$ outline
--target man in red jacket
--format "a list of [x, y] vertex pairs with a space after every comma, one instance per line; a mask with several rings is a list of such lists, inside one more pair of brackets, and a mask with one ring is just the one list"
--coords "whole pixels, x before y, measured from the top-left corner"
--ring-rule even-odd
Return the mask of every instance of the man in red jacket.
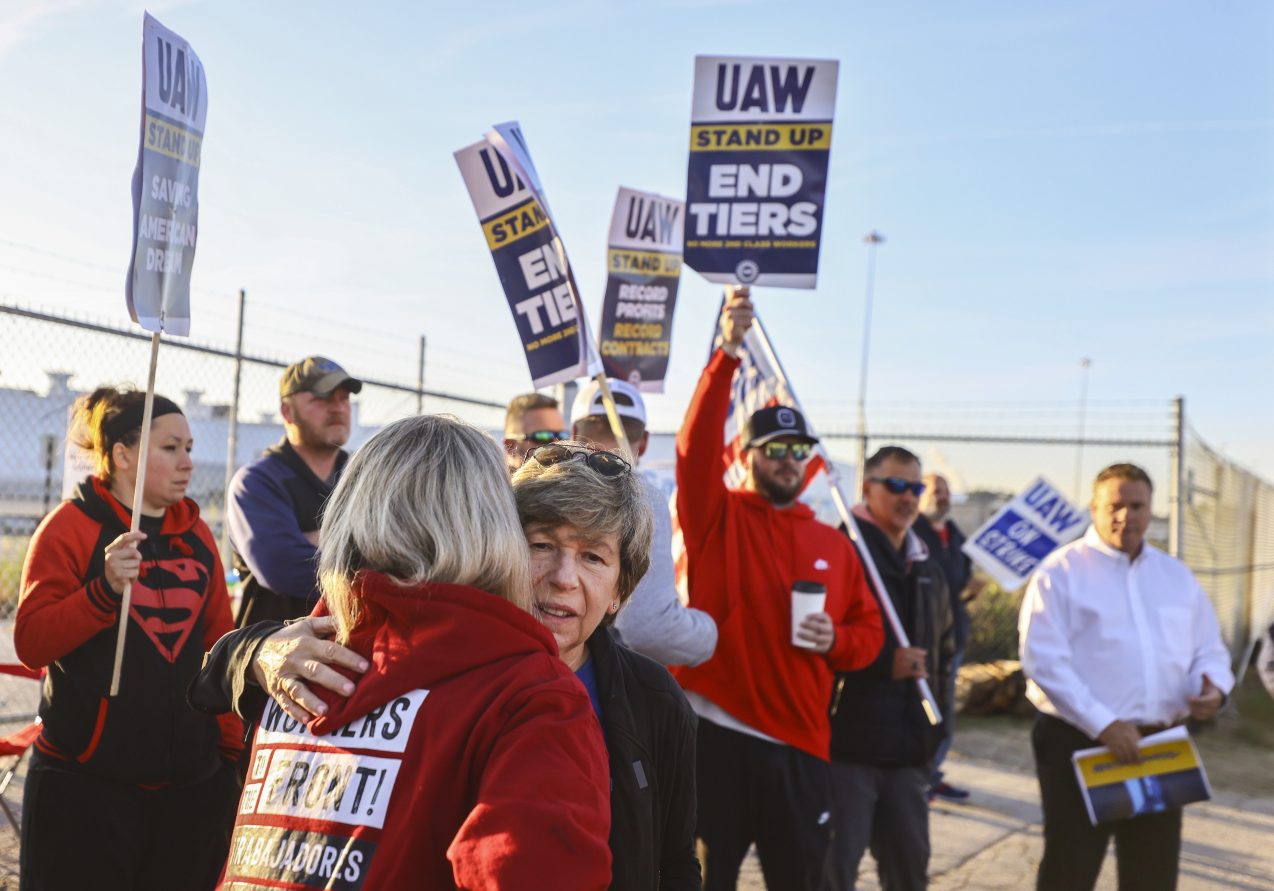
[[[714, 353], [702, 375], [677, 441], [677, 508], [687, 556], [690, 606], [709, 612], [719, 626], [716, 655], [701, 665], [674, 670], [698, 716], [698, 836], [705, 868], [705, 891], [735, 888], [741, 861], [755, 841], [768, 888], [791, 891], [818, 887], [830, 828], [828, 707], [835, 671], [850, 671], [872, 663], [883, 642], [881, 618], [853, 548], [842, 534], [816, 520], [812, 511], [798, 500], [814, 438], [800, 413], [786, 406], [761, 409], [750, 417], [743, 458], [748, 473], [743, 491], [728, 491], [723, 478], [724, 431], [740, 344], [754, 317], [746, 289], [733, 292], [724, 309], [722, 348]], [[826, 589], [825, 608], [792, 629], [791, 593], [796, 582], [814, 583]]]

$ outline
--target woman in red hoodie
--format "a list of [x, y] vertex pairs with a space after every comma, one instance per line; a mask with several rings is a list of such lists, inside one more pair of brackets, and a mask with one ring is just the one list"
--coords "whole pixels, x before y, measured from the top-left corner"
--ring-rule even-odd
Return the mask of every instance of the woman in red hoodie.
[[[216, 719], [189, 709], [183, 691], [200, 668], [203, 650], [232, 627], [224, 574], [211, 533], [185, 492], [192, 475], [190, 428], [177, 405], [155, 395], [142, 503], [141, 532], [129, 533], [139, 455], [145, 393], [101, 387], [76, 404], [81, 443], [97, 460], [97, 474], [82, 481], [75, 496], [52, 511], [36, 530], [25, 559], [14, 633], [16, 654], [29, 667], [47, 669], [40, 712], [43, 721], [24, 791], [21, 860], [22, 888], [31, 891], [74, 889], [211, 889], [228, 843], [229, 816], [237, 789], [232, 764], [242, 748], [242, 724], [233, 714]], [[109, 697], [123, 590], [132, 585], [119, 694]]]
[[605, 745], [587, 695], [557, 655], [553, 636], [532, 617], [525, 543], [499, 449], [481, 430], [449, 417], [427, 416], [397, 422], [379, 432], [355, 453], [326, 506], [320, 538], [319, 585], [340, 642], [367, 662], [366, 671], [347, 685], [348, 698], [331, 695], [307, 728], [271, 700], [261, 714], [224, 879], [224, 888], [527, 889], [606, 889], [610, 878], [608, 772]]

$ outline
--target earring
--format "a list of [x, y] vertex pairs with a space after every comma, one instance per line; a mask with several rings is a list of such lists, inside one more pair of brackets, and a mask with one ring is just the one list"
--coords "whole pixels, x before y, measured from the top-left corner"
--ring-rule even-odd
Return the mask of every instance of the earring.
[[609, 610], [612, 613], [616, 613], [619, 608], [619, 602], [615, 601], [610, 605]]

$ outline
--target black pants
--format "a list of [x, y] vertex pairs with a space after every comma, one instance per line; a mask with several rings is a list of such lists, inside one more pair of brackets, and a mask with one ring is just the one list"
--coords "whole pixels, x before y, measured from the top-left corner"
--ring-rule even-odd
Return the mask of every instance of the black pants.
[[233, 771], [228, 764], [207, 780], [186, 786], [149, 790], [65, 771], [33, 762], [24, 787], [20, 860], [20, 888], [25, 891], [209, 891], [214, 888], [227, 855], [231, 823], [226, 799], [235, 793]]
[[766, 885], [772, 891], [815, 891], [818, 886], [829, 838], [831, 808], [828, 763], [795, 748], [770, 742], [700, 719], [697, 748], [697, 834], [705, 871], [704, 891], [734, 891], [742, 862], [751, 844], [755, 841]]
[[1032, 735], [1044, 817], [1044, 853], [1037, 879], [1038, 891], [1081, 891], [1094, 888], [1112, 834], [1115, 840], [1119, 891], [1172, 891], [1176, 888], [1180, 849], [1182, 813], [1180, 808], [1094, 827], [1090, 823], [1071, 761], [1072, 752], [1100, 744], [1061, 719], [1041, 714], [1036, 719]]
[[927, 887], [927, 874], [930, 855], [928, 788], [930, 767], [881, 767], [834, 761], [830, 766], [834, 794], [833, 835], [827, 859], [827, 873], [824, 887], [830, 891], [853, 891], [856, 885], [861, 859], [869, 846], [876, 861], [881, 888], [885, 891], [918, 891]]

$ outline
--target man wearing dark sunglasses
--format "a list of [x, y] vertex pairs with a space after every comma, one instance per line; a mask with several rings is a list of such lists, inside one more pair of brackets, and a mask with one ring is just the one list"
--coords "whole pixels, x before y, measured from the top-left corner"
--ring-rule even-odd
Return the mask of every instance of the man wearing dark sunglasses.
[[[705, 891], [735, 888], [740, 864], [754, 841], [771, 891], [811, 891], [819, 886], [831, 825], [828, 756], [830, 733], [827, 711], [835, 670], [845, 671], [871, 664], [883, 640], [880, 614], [864, 580], [861, 564], [847, 539], [817, 520], [809, 507], [797, 500], [816, 440], [801, 413], [787, 406], [765, 408], [751, 415], [741, 445], [746, 477], [743, 490], [728, 490], [723, 477], [724, 434], [740, 347], [754, 314], [745, 290], [737, 290], [727, 302], [723, 316], [723, 347], [714, 353], [702, 375], [677, 441], [677, 508], [687, 559], [689, 603], [716, 619], [719, 638], [714, 656], [699, 666], [677, 668], [674, 672], [698, 715], [698, 836], [705, 848]], [[795, 585], [825, 591], [824, 609], [793, 628], [793, 591]]]
[[908, 636], [911, 646], [903, 647], [887, 625], [880, 656], [868, 667], [840, 675], [832, 702], [832, 770], [835, 836], [828, 862], [828, 887], [834, 891], [850, 891], [856, 884], [861, 857], [870, 845], [883, 888], [910, 891], [926, 887], [930, 850], [928, 824], [929, 763], [946, 732], [931, 725], [925, 715], [915, 679], [927, 678], [935, 691], [943, 691], [954, 653], [954, 628], [943, 570], [912, 527], [919, 513], [920, 496], [925, 490], [919, 458], [904, 448], [888, 445], [871, 456], [864, 467], [863, 501], [853, 508], [863, 539], [881, 576], [885, 590]]
[[510, 474], [516, 471], [525, 461], [529, 453], [537, 447], [568, 439], [570, 435], [556, 398], [541, 393], [533, 392], [520, 395], [511, 400], [507, 408], [504, 428], [503, 445]]

